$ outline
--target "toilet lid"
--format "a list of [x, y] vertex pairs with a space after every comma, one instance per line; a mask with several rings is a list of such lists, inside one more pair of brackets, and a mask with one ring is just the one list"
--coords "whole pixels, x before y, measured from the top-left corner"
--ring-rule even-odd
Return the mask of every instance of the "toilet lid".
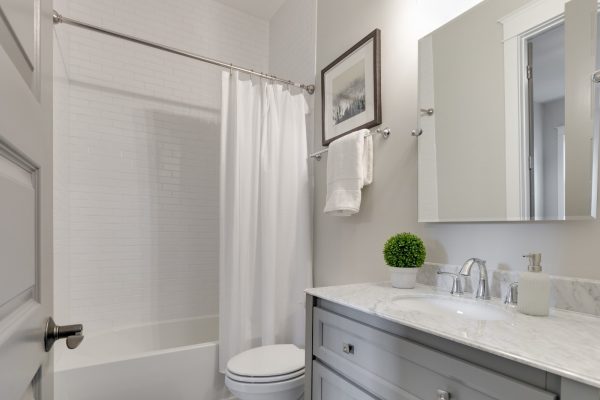
[[304, 354], [304, 350], [300, 349], [294, 345], [288, 344], [282, 345], [274, 345], [258, 347], [241, 353], [230, 359], [227, 365], [227, 370], [234, 374], [239, 376], [258, 377], [267, 377], [290, 374], [303, 369], [305, 364]]

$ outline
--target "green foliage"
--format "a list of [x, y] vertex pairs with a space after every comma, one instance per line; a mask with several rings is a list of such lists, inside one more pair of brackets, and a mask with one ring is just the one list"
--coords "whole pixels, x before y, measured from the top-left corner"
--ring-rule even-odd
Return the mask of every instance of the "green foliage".
[[385, 244], [383, 251], [385, 261], [390, 267], [411, 268], [421, 267], [425, 260], [426, 256], [426, 250], [422, 240], [416, 235], [409, 233], [403, 233], [392, 236]]

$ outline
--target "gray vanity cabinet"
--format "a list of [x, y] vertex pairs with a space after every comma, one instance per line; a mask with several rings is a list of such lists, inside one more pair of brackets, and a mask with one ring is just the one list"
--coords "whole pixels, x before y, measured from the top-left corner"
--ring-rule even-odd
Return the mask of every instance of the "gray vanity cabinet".
[[349, 382], [339, 375], [317, 361], [313, 362], [313, 377], [312, 400], [377, 400], [376, 398]]
[[[411, 400], [556, 400], [560, 398], [566, 400], [599, 400], [598, 391], [570, 381], [563, 383], [561, 396], [561, 378], [533, 368], [385, 320], [381, 318], [309, 296], [307, 325], [307, 383], [304, 400], [367, 400], [372, 399]], [[576, 397], [570, 397], [567, 393], [578, 393]], [[580, 397], [587, 390], [587, 397]]]

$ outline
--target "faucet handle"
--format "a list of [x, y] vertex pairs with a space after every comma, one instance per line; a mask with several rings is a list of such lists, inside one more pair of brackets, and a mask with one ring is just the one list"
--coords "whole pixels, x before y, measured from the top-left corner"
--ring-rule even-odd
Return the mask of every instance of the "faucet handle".
[[507, 290], [506, 295], [504, 300], [504, 304], [514, 306], [518, 304], [518, 282], [512, 282], [509, 286]]
[[452, 287], [450, 293], [450, 294], [458, 296], [460, 296], [464, 294], [463, 288], [462, 287], [462, 283], [460, 279], [460, 275], [456, 273], [442, 271], [438, 271], [437, 274], [440, 275], [447, 275], [451, 277], [452, 277], [453, 281]]

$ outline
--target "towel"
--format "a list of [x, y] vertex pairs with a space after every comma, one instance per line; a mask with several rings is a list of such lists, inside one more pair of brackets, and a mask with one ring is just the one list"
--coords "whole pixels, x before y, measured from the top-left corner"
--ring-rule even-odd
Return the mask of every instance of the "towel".
[[329, 146], [327, 164], [327, 194], [324, 212], [328, 214], [339, 216], [349, 216], [359, 212], [361, 201], [361, 188], [372, 183], [373, 177], [373, 157], [372, 138], [369, 134], [369, 130], [363, 129], [344, 136], [332, 142]]

